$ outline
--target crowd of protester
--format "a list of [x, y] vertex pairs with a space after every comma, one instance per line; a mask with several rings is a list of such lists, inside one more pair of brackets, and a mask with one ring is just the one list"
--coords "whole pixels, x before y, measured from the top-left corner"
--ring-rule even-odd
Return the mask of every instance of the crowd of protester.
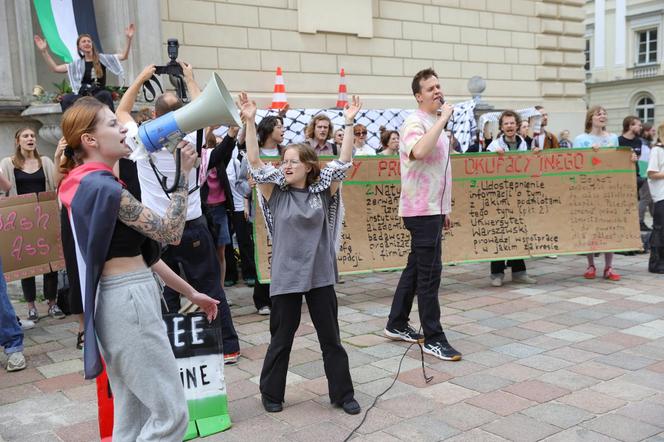
[[[122, 304], [141, 302], [140, 314], [152, 318], [181, 309], [181, 295], [200, 306], [211, 320], [220, 313], [225, 363], [237, 363], [241, 352], [224, 288], [242, 281], [252, 288], [256, 313], [270, 316], [271, 339], [261, 374], [260, 389], [266, 411], [282, 411], [290, 350], [299, 322], [303, 296], [317, 330], [330, 389], [330, 400], [351, 415], [358, 413], [346, 354], [340, 340], [334, 284], [338, 281], [334, 244], [336, 231], [340, 229], [339, 188], [354, 155], [396, 155], [416, 171], [421, 147], [410, 141], [421, 125], [443, 131], [443, 126], [428, 119], [440, 105], [442, 93], [436, 92], [437, 75], [427, 69], [412, 88], [421, 108], [402, 127], [403, 134], [381, 127], [377, 150], [367, 144], [367, 127], [354, 121], [361, 106], [356, 96], [344, 111], [345, 124], [337, 129], [323, 112], [313, 117], [306, 128], [304, 143], [284, 145], [284, 113], [274, 112], [255, 125], [256, 105], [243, 93], [239, 98], [244, 127], [231, 127], [220, 137], [216, 126], [206, 128], [201, 147], [201, 166], [195, 167], [197, 137], [193, 133], [180, 143], [183, 155], [180, 185], [167, 196], [150, 162], [154, 161], [159, 172], [175, 178], [174, 159], [166, 150], [134, 163], [123, 159], [136, 147], [132, 141], [142, 121], [180, 108], [184, 102], [170, 91], [156, 98], [153, 110], [132, 116], [133, 103], [144, 82], [154, 74], [155, 66], [147, 66], [131, 85], [115, 110], [103, 91], [105, 71], [126, 57], [134, 30], [132, 26], [126, 30], [127, 48], [122, 54], [109, 55], [97, 54], [89, 38], [78, 38], [84, 65], [63, 67], [52, 63], [43, 39], [34, 39], [48, 64], [58, 72], [76, 70], [80, 82], [92, 81], [98, 89], [89, 97], [72, 96], [63, 105], [63, 137], [53, 160], [38, 153], [36, 132], [25, 127], [15, 133], [15, 154], [0, 161], [0, 189], [7, 196], [58, 190], [63, 207], [62, 239], [70, 288], [66, 313], [79, 315], [78, 347], [85, 346], [85, 374], [94, 378], [100, 369], [98, 355], [103, 354], [116, 399], [124, 411], [116, 414], [118, 431], [143, 431], [153, 434], [181, 433], [186, 426], [184, 402], [168, 341], [157, 326], [139, 331], [116, 315]], [[501, 113], [495, 138], [484, 128], [475, 139], [476, 151], [504, 152], [567, 148], [631, 147], [633, 162], [647, 162], [647, 171], [640, 171], [635, 164], [641, 230], [650, 235], [649, 271], [664, 274], [664, 123], [655, 128], [630, 115], [624, 119], [620, 136], [607, 131], [607, 111], [598, 105], [587, 110], [584, 132], [572, 139], [566, 129], [557, 136], [548, 130], [548, 112], [538, 105], [538, 131], [533, 133], [533, 124], [510, 109]], [[91, 216], [104, 216], [112, 235], [104, 240], [107, 251], [95, 261], [99, 291], [81, 290], [79, 271], [75, 247], [82, 239], [76, 229]], [[8, 356], [7, 371], [25, 369], [21, 324], [8, 299], [4, 277], [0, 282], [1, 342]], [[271, 285], [259, 282], [254, 262], [253, 207], [261, 207], [273, 245]], [[491, 262], [490, 285], [503, 286], [507, 266], [513, 283], [536, 284], [536, 279], [528, 275], [524, 259]], [[425, 330], [428, 352], [441, 359], [458, 360], [462, 356], [448, 344], [441, 329], [432, 326]], [[407, 310], [394, 305], [386, 335], [396, 339], [421, 339], [402, 320]], [[58, 273], [52, 272], [43, 276], [49, 315], [55, 319], [66, 316], [57, 304]], [[34, 276], [20, 281], [29, 312], [23, 327], [39, 319]], [[80, 193], [93, 191], [112, 202], [104, 212], [82, 210], [74, 200]], [[191, 65], [181, 63], [187, 87], [194, 100], [200, 93]], [[610, 281], [620, 281], [611, 253], [605, 253], [602, 277]], [[458, 153], [461, 149], [452, 132], [441, 132], [444, 142], [430, 146]], [[154, 350], [142, 355], [124, 345], [129, 334]], [[589, 253], [584, 278], [597, 278], [595, 256]], [[81, 304], [97, 300], [95, 329], [91, 329], [91, 312]], [[339, 158], [321, 169], [317, 158], [325, 154]], [[129, 373], [137, 366], [152, 367], [137, 378]], [[160, 291], [150, 270], [160, 275], [167, 287]], [[148, 407], [153, 417], [132, 413], [138, 406]], [[444, 104], [445, 122], [452, 115], [451, 105]], [[652, 214], [653, 226], [647, 226], [645, 212]], [[131, 439], [139, 433], [119, 433]], [[425, 91], [421, 86], [431, 83], [433, 89]], [[159, 306], [162, 294], [167, 307]], [[163, 252], [158, 244], [170, 244]]]

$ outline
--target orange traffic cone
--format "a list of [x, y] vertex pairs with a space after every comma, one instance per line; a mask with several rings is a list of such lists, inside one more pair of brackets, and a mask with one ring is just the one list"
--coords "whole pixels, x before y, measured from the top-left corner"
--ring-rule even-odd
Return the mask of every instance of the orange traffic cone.
[[287, 100], [284, 81], [281, 67], [277, 67], [273, 95], [273, 99], [270, 108], [273, 109], [281, 109], [287, 105]]
[[347, 91], [345, 77], [345, 72], [343, 67], [340, 72], [340, 81], [338, 91], [338, 99], [336, 104], [336, 108], [344, 108], [348, 102]]

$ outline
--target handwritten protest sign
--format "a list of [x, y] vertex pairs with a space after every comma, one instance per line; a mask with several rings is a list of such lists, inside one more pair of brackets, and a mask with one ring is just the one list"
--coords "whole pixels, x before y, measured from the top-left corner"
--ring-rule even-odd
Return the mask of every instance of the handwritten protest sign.
[[[641, 249], [638, 221], [634, 165], [630, 161], [630, 150], [610, 148], [595, 152], [589, 149], [569, 149], [547, 150], [538, 155], [531, 152], [510, 152], [501, 156], [492, 153], [452, 155], [453, 191], [452, 230], [444, 235], [443, 258], [446, 264], [554, 255]], [[403, 268], [410, 245], [410, 236], [398, 214], [400, 187], [400, 171], [398, 157], [357, 157], [343, 185], [345, 216], [341, 248], [337, 255], [339, 272], [352, 273]], [[256, 262], [261, 282], [269, 279], [271, 252], [262, 215], [257, 215], [255, 225]]]
[[37, 194], [28, 194], [0, 199], [0, 251], [6, 282], [58, 270], [64, 267], [64, 261], [61, 244], [59, 212], [55, 192], [45, 192]]
[[[228, 411], [227, 394], [225, 384], [222, 339], [219, 317], [209, 324], [203, 312], [185, 315], [179, 314], [170, 314], [163, 317], [172, 349], [175, 356], [181, 381], [184, 388], [189, 414], [189, 424], [183, 440], [188, 440], [198, 437], [203, 437], [226, 430], [232, 426]], [[97, 379], [97, 393], [98, 399], [100, 439], [109, 441], [112, 439], [113, 419], [113, 399], [111, 387], [105, 371]]]

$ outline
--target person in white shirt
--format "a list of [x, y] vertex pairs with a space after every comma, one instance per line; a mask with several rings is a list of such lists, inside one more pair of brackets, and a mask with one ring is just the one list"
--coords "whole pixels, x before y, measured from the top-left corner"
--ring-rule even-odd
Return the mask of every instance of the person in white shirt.
[[[168, 247], [162, 255], [163, 261], [174, 271], [179, 274], [182, 266], [187, 281], [198, 291], [220, 301], [219, 310], [225, 363], [236, 363], [240, 354], [239, 340], [232, 320], [229, 306], [221, 282], [221, 270], [216, 252], [216, 248], [201, 208], [200, 188], [194, 187], [198, 181], [196, 169], [192, 169], [188, 178], [190, 187], [184, 232], [178, 245]], [[137, 168], [143, 204], [150, 208], [160, 216], [164, 216], [165, 210], [168, 206], [169, 198], [162, 188], [157, 175], [147, 159], [137, 161]], [[117, 119], [128, 129], [126, 141], [133, 151], [134, 138], [138, 132], [138, 128], [131, 114], [135, 99], [144, 83], [154, 74], [155, 66], [151, 65], [145, 68], [122, 97], [116, 112]], [[175, 161], [173, 155], [165, 149], [150, 155], [160, 175], [166, 177], [168, 185], [172, 185], [175, 172]], [[155, 118], [184, 106], [182, 102], [173, 92], [166, 92], [155, 100]], [[191, 65], [181, 62], [187, 87], [193, 100], [200, 95], [200, 90], [193, 78], [193, 70]], [[163, 293], [169, 312], [176, 313], [180, 308], [180, 299], [178, 293], [167, 287]]]
[[653, 273], [664, 274], [664, 122], [657, 127], [657, 134], [658, 140], [651, 150], [649, 160], [647, 171], [648, 177], [648, 184], [654, 205], [653, 225], [650, 240], [650, 251], [651, 251], [648, 270]]
[[354, 144], [353, 155], [358, 156], [365, 155], [372, 156], [376, 155], [376, 151], [370, 146], [366, 144], [367, 132], [367, 127], [361, 124], [357, 124], [353, 127], [354, 139]]

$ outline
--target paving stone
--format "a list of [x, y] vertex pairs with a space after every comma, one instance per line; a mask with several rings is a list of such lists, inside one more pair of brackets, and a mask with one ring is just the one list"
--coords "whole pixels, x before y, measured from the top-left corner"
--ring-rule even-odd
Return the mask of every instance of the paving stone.
[[626, 442], [639, 441], [656, 434], [660, 432], [661, 428], [650, 425], [644, 422], [640, 422], [618, 414], [604, 415], [583, 423], [582, 426], [594, 431]]
[[540, 354], [541, 355], [537, 355], [515, 361], [516, 363], [528, 366], [539, 370], [546, 371], [554, 371], [574, 365], [571, 362], [565, 361], [561, 359], [548, 356]]
[[598, 379], [569, 371], [565, 369], [543, 374], [538, 379], [544, 382], [572, 391], [580, 390], [594, 385], [600, 382]]
[[509, 385], [512, 384], [512, 381], [484, 373], [475, 373], [465, 376], [452, 378], [449, 382], [475, 391], [483, 393], [496, 390]]
[[515, 382], [519, 382], [542, 375], [544, 372], [536, 369], [514, 363], [508, 363], [485, 370], [481, 373], [485, 373]]
[[75, 359], [51, 364], [39, 367], [37, 369], [44, 377], [49, 378], [60, 376], [66, 374], [75, 373], [79, 372], [83, 370], [83, 361], [79, 359]]
[[536, 404], [537, 403], [503, 391], [498, 390], [468, 399], [465, 402], [475, 406], [503, 416], [508, 416], [512, 414], [525, 409]]
[[592, 387], [593, 390], [615, 398], [627, 401], [637, 401], [653, 395], [658, 391], [647, 387], [624, 381], [622, 377], [605, 382], [600, 383]]
[[97, 419], [80, 423], [61, 427], [56, 430], [57, 437], [64, 442], [86, 442], [99, 439], [99, 424]]
[[499, 352], [515, 358], [524, 358], [538, 354], [543, 352], [544, 349], [527, 345], [520, 343], [513, 343], [498, 347], [493, 349], [493, 351]]
[[[394, 380], [391, 376], [385, 378], [379, 379], [362, 384], [358, 384], [354, 383], [354, 389], [361, 392], [374, 397], [382, 394], [381, 398], [386, 399], [386, 400], [391, 398], [396, 397], [416, 391], [416, 388], [412, 386], [399, 381], [394, 382], [394, 386], [392, 384]], [[429, 388], [435, 388], [435, 386]]]
[[583, 409], [595, 414], [602, 414], [623, 406], [626, 402], [622, 400], [597, 392], [590, 390], [583, 390], [574, 392], [569, 395], [559, 398], [557, 401]]
[[560, 428], [566, 429], [585, 421], [595, 417], [595, 415], [590, 413], [585, 410], [575, 407], [569, 405], [552, 402], [538, 405], [522, 411], [522, 413], [539, 421], [545, 422]]
[[541, 403], [550, 401], [557, 398], [565, 395], [569, 393], [569, 390], [561, 388], [551, 384], [537, 380], [529, 380], [511, 385], [503, 388], [503, 390], [527, 399]]
[[661, 428], [664, 427], [664, 405], [645, 401], [641, 401], [636, 403], [632, 403], [615, 411], [616, 413], [632, 419], [644, 422]]
[[422, 395], [444, 405], [449, 405], [477, 396], [478, 392], [448, 382], [444, 382], [421, 390]]
[[465, 403], [458, 403], [437, 410], [433, 413], [439, 418], [451, 426], [465, 432], [477, 427], [493, 421], [501, 417], [496, 414], [481, 408]]
[[599, 433], [577, 426], [558, 433], [542, 440], [546, 442], [616, 442], [617, 440]]
[[469, 431], [460, 434], [451, 438], [445, 439], [448, 442], [503, 442], [506, 440], [503, 438], [495, 435], [478, 428], [476, 428]]
[[235, 382], [226, 384], [227, 390], [227, 395], [229, 399], [234, 400], [245, 398], [259, 393], [258, 385], [256, 383], [249, 380], [244, 379]]
[[601, 304], [607, 301], [601, 299], [589, 297], [581, 296], [583, 297], [578, 297], [572, 298], [567, 301], [571, 302], [576, 303], [578, 304], [591, 306]]
[[377, 407], [378, 407], [402, 418], [411, 418], [431, 412], [438, 405], [431, 401], [423, 401], [421, 396], [418, 394], [407, 394], [393, 399], [382, 400], [377, 403]]
[[398, 380], [406, 384], [419, 388], [426, 388], [432, 385], [444, 382], [453, 377], [450, 374], [436, 370], [430, 367], [426, 369], [426, 375], [430, 378], [429, 382], [426, 381], [422, 373], [421, 367], [410, 369], [412, 370], [402, 371], [399, 375]]
[[80, 386], [91, 383], [91, 381], [86, 381], [82, 375], [78, 373], [72, 373], [49, 378], [34, 383], [33, 385], [43, 392], [48, 393], [65, 390], [71, 388]]
[[619, 376], [625, 373], [625, 370], [615, 367], [610, 366], [594, 361], [589, 361], [570, 367], [569, 370], [581, 374], [596, 378], [602, 380], [609, 380]]
[[5, 388], [19, 385], [34, 382], [43, 379], [43, 375], [34, 368], [28, 368], [21, 371], [15, 372], [10, 373], [6, 372], [4, 368], [0, 368], [0, 391]]
[[624, 352], [618, 352], [610, 355], [606, 355], [595, 359], [595, 362], [618, 367], [628, 370], [637, 370], [653, 364], [656, 360]]
[[548, 424], [521, 414], [514, 414], [491, 423], [487, 424], [482, 427], [484, 430], [505, 438], [509, 440], [515, 440], [527, 442], [540, 440], [555, 433], [559, 432], [558, 428]]
[[40, 395], [42, 392], [37, 388], [33, 385], [29, 384], [24, 384], [14, 387], [8, 387], [0, 390], [0, 406], [16, 402], [21, 401], [28, 398]]
[[96, 403], [97, 399], [97, 390], [96, 383], [90, 382], [84, 385], [63, 390], [63, 393], [71, 400], [75, 402], [86, 403]]
[[403, 440], [420, 441], [438, 441], [459, 434], [460, 431], [448, 425], [434, 414], [428, 414], [416, 417], [389, 427], [384, 430], [386, 433], [391, 434]]
[[294, 366], [290, 366], [289, 370], [307, 379], [314, 379], [325, 375], [323, 363], [324, 362], [320, 359], [314, 361]]
[[568, 330], [561, 330], [554, 332], [548, 333], [547, 336], [572, 342], [579, 342], [594, 338], [594, 336], [590, 334], [578, 332], [572, 330], [566, 329]]
[[469, 361], [475, 362], [484, 366], [489, 367], [493, 367], [507, 363], [512, 362], [515, 358], [513, 356], [498, 352], [496, 351], [488, 350], [471, 354], [465, 356], [465, 359]]
[[371, 363], [371, 365], [382, 369], [392, 374], [396, 374], [401, 365], [401, 371], [407, 371], [419, 367], [421, 368], [421, 361], [417, 353], [417, 359], [407, 356], [405, 357], [401, 356], [397, 356], [390, 358], [379, 360]]

